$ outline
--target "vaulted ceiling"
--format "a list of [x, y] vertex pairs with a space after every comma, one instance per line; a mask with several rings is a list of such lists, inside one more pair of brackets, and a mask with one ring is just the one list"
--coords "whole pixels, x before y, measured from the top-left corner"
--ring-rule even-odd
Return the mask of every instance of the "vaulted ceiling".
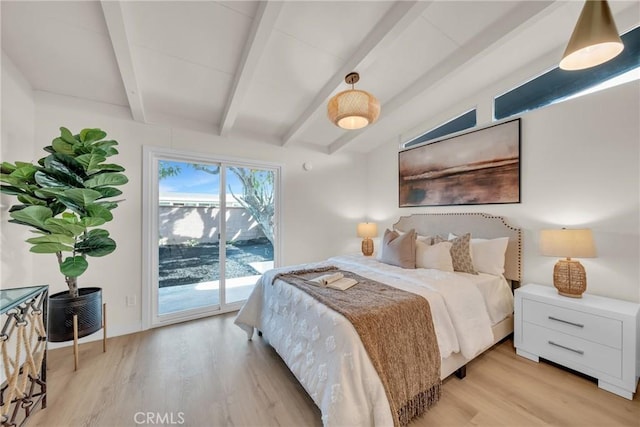
[[[412, 129], [439, 111], [504, 78], [537, 58], [562, 53], [582, 7], [582, 1], [206, 1], [1, 1], [2, 48], [30, 83], [32, 89], [128, 107], [135, 121], [186, 127], [227, 136], [250, 134], [277, 145], [311, 144], [328, 153], [348, 149], [365, 152]], [[362, 76], [356, 88], [367, 90], [381, 100], [381, 117], [375, 124], [358, 131], [345, 131], [328, 122], [325, 105], [332, 95], [347, 88], [343, 76], [355, 70]], [[638, 1], [609, 1], [620, 33], [640, 24], [640, 9]], [[531, 69], [531, 78], [546, 69]]]

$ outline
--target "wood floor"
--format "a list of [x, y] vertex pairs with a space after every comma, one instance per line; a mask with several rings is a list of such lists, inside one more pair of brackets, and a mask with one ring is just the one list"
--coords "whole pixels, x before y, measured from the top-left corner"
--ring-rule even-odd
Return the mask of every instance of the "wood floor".
[[[49, 351], [48, 390], [48, 408], [35, 413], [28, 426], [119, 426], [151, 425], [218, 426], [321, 426], [320, 412], [272, 348], [259, 338], [247, 342], [245, 333], [233, 324], [235, 313], [215, 317], [109, 339], [107, 353], [102, 353], [101, 342], [83, 344], [80, 348], [80, 369], [74, 373], [71, 347]], [[511, 340], [505, 340], [469, 364], [465, 380], [451, 377], [445, 381], [442, 399], [429, 413], [412, 423], [411, 427], [438, 426], [640, 426], [640, 394], [630, 401], [599, 389], [593, 382], [545, 363], [538, 364], [516, 356]]]

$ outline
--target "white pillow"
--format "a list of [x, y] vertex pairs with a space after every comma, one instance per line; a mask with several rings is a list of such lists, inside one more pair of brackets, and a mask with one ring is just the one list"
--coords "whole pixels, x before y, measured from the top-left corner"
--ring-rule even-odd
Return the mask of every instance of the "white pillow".
[[504, 273], [505, 255], [509, 240], [508, 236], [503, 238], [489, 239], [483, 239], [471, 238], [471, 245], [472, 261], [477, 271], [494, 275], [499, 276]]
[[450, 250], [452, 246], [452, 242], [445, 242], [437, 243], [433, 245], [429, 245], [420, 240], [416, 240], [416, 268], [428, 268], [454, 272]]
[[418, 235], [417, 236], [417, 240], [422, 242], [428, 245], [432, 245], [433, 241], [433, 237], [432, 236]]

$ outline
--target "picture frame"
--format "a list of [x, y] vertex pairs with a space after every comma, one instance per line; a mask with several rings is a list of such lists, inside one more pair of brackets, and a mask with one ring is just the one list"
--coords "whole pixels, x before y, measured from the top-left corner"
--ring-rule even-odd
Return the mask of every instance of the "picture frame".
[[440, 206], [521, 203], [520, 176], [521, 118], [515, 119], [438, 140], [398, 152], [399, 184], [399, 207]]

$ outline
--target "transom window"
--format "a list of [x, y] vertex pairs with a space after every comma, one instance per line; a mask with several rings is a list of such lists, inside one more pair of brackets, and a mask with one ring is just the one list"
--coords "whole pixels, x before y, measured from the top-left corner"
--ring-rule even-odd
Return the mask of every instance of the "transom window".
[[475, 127], [477, 123], [477, 119], [476, 108], [464, 113], [432, 129], [402, 145], [407, 148], [457, 132]]

